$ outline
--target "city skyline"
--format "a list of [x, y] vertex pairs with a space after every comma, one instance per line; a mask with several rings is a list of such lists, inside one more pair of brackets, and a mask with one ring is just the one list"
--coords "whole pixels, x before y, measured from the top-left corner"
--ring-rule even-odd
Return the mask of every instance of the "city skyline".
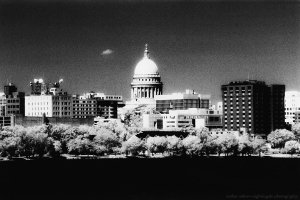
[[210, 94], [214, 103], [221, 100], [221, 85], [236, 80], [245, 80], [249, 77], [255, 79], [264, 81], [268, 84], [286, 84], [286, 90], [300, 90], [299, 69], [300, 62], [299, 51], [299, 3], [288, 1], [265, 2], [250, 1], [237, 2], [231, 1], [215, 1], [210, 3], [203, 1], [165, 1], [160, 3], [156, 1], [143, 2], [129, 1], [124, 2], [92, 1], [85, 2], [77, 0], [64, 2], [60, 1], [48, 1], [44, 4], [39, 1], [4, 1], [0, 3], [0, 62], [1, 70], [0, 77], [2, 88], [7, 81], [15, 83], [19, 91], [30, 92], [29, 82], [36, 78], [44, 78], [48, 81], [55, 82], [62, 78], [64, 82], [61, 87], [69, 93], [81, 94], [91, 91], [123, 95], [124, 100], [130, 99], [130, 86], [136, 65], [143, 58], [144, 44], [148, 44], [151, 59], [156, 63], [164, 85], [164, 94], [170, 94], [176, 92], [183, 92], [187, 89], [192, 89], [201, 94]]

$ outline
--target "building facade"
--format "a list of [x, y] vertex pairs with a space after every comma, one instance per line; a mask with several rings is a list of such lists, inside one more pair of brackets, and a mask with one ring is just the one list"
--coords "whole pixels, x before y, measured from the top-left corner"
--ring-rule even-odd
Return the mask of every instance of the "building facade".
[[28, 96], [25, 96], [25, 116], [36, 117], [42, 117], [42, 116], [44, 112], [47, 117], [53, 117], [53, 96], [51, 95], [32, 95]]
[[223, 108], [224, 117], [223, 128], [226, 131], [236, 131], [246, 127], [249, 133], [254, 134], [266, 135], [276, 129], [285, 127], [284, 116], [284, 101], [285, 85], [266, 85], [265, 82], [253, 80], [243, 81], [231, 82], [226, 85], [222, 85], [221, 90], [222, 90]]
[[11, 83], [8, 83], [10, 84], [4, 86], [4, 93], [1, 97], [0, 95], [0, 116], [7, 116], [11, 115], [22, 114], [24, 115], [25, 111], [25, 101], [24, 96], [25, 98], [25, 93], [23, 92], [17, 92], [17, 87]]
[[160, 112], [161, 113], [168, 113], [170, 109], [171, 110], [185, 110], [191, 108], [202, 108], [209, 109], [211, 104], [210, 97], [212, 96], [208, 95], [204, 95], [195, 93], [193, 90], [186, 90], [186, 92], [184, 93], [174, 93], [170, 95], [159, 95], [155, 97], [156, 103], [156, 111]]
[[81, 96], [73, 95], [72, 99], [73, 111], [73, 118], [81, 118], [96, 117], [97, 109], [97, 103], [95, 98], [90, 98], [85, 96]]
[[300, 123], [300, 111], [295, 111], [294, 113], [293, 120], [293, 124], [298, 123]]
[[73, 101], [72, 95], [68, 95], [67, 93], [62, 93], [64, 94], [57, 94], [52, 96], [53, 108], [53, 112], [52, 116], [54, 117], [65, 118], [73, 118], [73, 108], [72, 99]]
[[292, 125], [295, 123], [295, 119], [298, 119], [298, 115], [297, 117], [296, 114], [297, 112], [297, 116], [300, 110], [300, 92], [294, 91], [288, 91], [286, 92], [285, 93], [285, 122]]
[[121, 95], [107, 95], [103, 93], [95, 93], [91, 92], [93, 93], [85, 93], [83, 96], [86, 98], [95, 99], [97, 106], [96, 104], [97, 109], [96, 114], [97, 117], [101, 117], [106, 119], [110, 119], [111, 118], [116, 119], [118, 116], [118, 108], [124, 107], [123, 98]]
[[192, 126], [196, 128], [206, 127], [210, 130], [219, 129], [223, 127], [222, 120], [222, 112], [217, 110], [213, 110], [200, 108], [191, 108], [184, 110], [170, 110], [168, 114], [143, 114], [143, 127], [153, 129], [157, 128], [158, 129], [180, 128], [185, 127]]

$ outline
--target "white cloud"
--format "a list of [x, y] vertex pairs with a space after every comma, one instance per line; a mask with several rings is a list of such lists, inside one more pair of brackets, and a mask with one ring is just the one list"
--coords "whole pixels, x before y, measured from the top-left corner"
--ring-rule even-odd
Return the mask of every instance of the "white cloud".
[[108, 49], [104, 51], [100, 54], [103, 55], [108, 55], [113, 53], [113, 51], [109, 49]]

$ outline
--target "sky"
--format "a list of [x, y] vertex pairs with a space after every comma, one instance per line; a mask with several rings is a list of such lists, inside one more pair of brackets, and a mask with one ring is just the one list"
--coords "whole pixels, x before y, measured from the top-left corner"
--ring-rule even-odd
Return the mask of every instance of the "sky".
[[123, 95], [124, 100], [130, 100], [130, 86], [136, 65], [143, 57], [143, 51], [147, 43], [150, 57], [157, 65], [164, 85], [163, 94], [183, 92], [187, 89], [192, 89], [201, 94], [211, 94], [212, 102], [221, 101], [221, 85], [233, 81], [245, 80], [249, 78], [264, 81], [268, 84], [286, 84], [286, 90], [300, 90], [300, 3], [296, 1], [265, 1], [261, 0], [243, 1], [216, 0], [212, 1], [150, 1], [142, 1], [130, 0], [121, 1], [95, 0], [11, 0], [2, 0], [0, 4], [0, 92], [7, 82], [13, 82], [18, 87], [18, 91], [30, 92], [29, 82], [36, 78], [42, 78], [49, 82], [55, 82], [63, 78], [62, 88], [70, 94], [81, 94], [92, 91]]

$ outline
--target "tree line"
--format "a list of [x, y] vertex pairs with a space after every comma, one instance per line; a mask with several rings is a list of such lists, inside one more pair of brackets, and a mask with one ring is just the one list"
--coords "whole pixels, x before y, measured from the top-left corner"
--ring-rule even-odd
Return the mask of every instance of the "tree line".
[[9, 127], [3, 128], [0, 133], [0, 152], [1, 156], [14, 157], [14, 156], [37, 157], [49, 156], [54, 157], [64, 154], [83, 155], [95, 155], [99, 156], [111, 154], [120, 154], [133, 155], [144, 154], [151, 155], [157, 153], [162, 153], [168, 156], [209, 156], [212, 154], [225, 154], [225, 156], [232, 155], [246, 155], [257, 154], [266, 150], [265, 142], [269, 142], [274, 148], [284, 148], [291, 153], [297, 153], [299, 150], [299, 135], [300, 125], [294, 126], [293, 132], [284, 129], [276, 130], [269, 134], [267, 140], [255, 137], [251, 138], [248, 134], [244, 134], [237, 136], [231, 133], [228, 133], [217, 136], [212, 136], [207, 128], [196, 129], [192, 127], [183, 128], [176, 131], [187, 132], [187, 137], [165, 136], [160, 136], [141, 138], [136, 136], [141, 130], [133, 127], [120, 125], [115, 122], [112, 122], [104, 125], [92, 126], [83, 125], [76, 127], [68, 125], [45, 125], [29, 127], [25, 128], [21, 126]]

